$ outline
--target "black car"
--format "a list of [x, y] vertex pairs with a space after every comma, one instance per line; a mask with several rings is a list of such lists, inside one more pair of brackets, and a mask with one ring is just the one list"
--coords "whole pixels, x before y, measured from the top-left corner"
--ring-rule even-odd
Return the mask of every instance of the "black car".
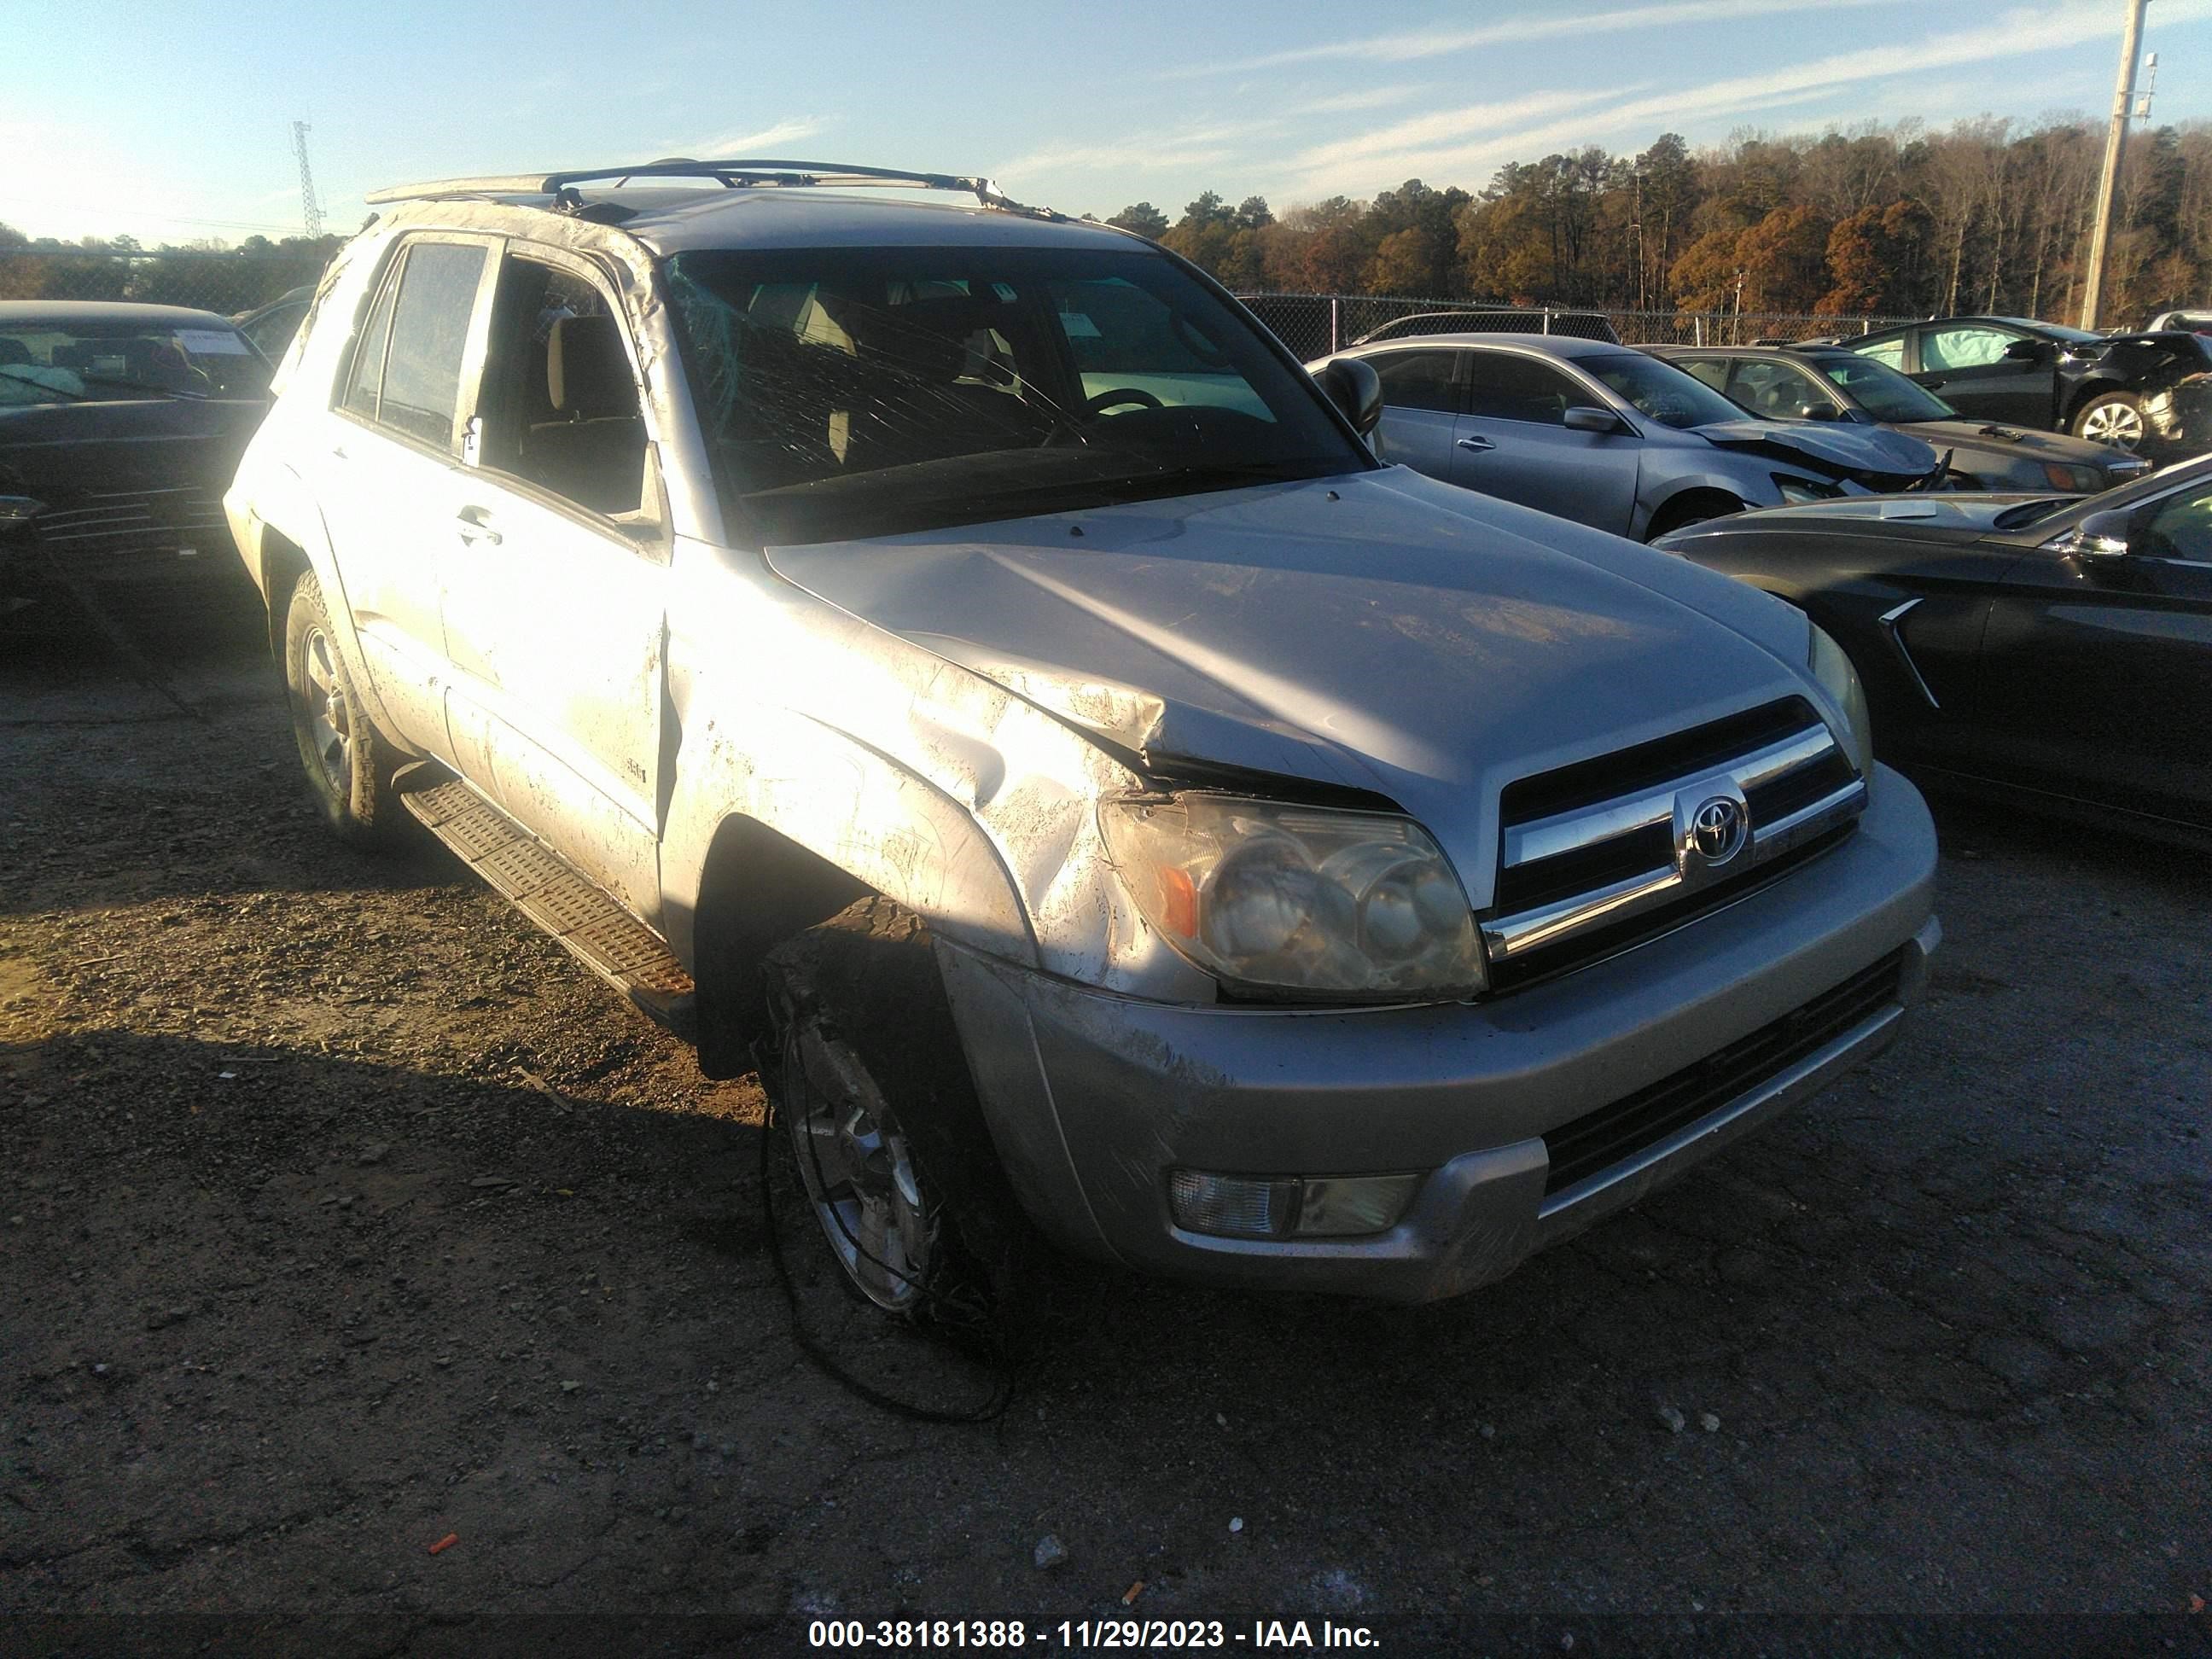
[[1738, 347], [1651, 346], [1644, 349], [1681, 368], [1750, 412], [1767, 418], [1839, 421], [1888, 427], [1924, 440], [1940, 454], [1949, 454], [1947, 483], [1954, 488], [2092, 493], [2131, 481], [2150, 469], [2149, 460], [2111, 445], [1995, 422], [1965, 419], [1949, 404], [1882, 362], [1837, 346], [1792, 345]]
[[162, 306], [61, 301], [0, 301], [0, 599], [13, 599], [52, 586], [197, 571], [223, 583], [239, 569], [220, 499], [269, 404], [270, 365], [229, 320], [210, 313]]
[[1975, 316], [1932, 319], [1835, 343], [1897, 369], [1971, 417], [2057, 431], [2161, 457], [2147, 438], [2142, 400], [2188, 376], [2212, 369], [2212, 350], [2205, 337], [2181, 330], [2107, 336], [2057, 325], [2011, 317]]
[[237, 314], [232, 320], [237, 328], [272, 365], [278, 362], [286, 352], [309, 307], [314, 291], [313, 284], [297, 286], [258, 308]]
[[1748, 514], [1679, 531], [1659, 545], [1794, 603], [1839, 641], [1859, 669], [1869, 696], [1878, 750], [1938, 781], [1959, 781], [2025, 802], [2094, 813], [2100, 821], [2212, 843], [2212, 457], [2096, 496], [1948, 494], [1848, 499]]

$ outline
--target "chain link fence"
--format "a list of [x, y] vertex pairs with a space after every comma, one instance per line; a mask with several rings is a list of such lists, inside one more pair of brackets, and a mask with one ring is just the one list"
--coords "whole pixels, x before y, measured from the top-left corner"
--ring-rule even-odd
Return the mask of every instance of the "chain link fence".
[[[1302, 359], [1310, 359], [1351, 344], [1384, 325], [1420, 313], [1480, 313], [1492, 329], [1507, 321], [1528, 331], [1589, 336], [1601, 318], [1627, 343], [1740, 344], [1761, 340], [1799, 340], [1867, 332], [1912, 319], [1721, 312], [1662, 312], [1564, 306], [1512, 308], [1432, 297], [1253, 293], [1237, 296]], [[269, 253], [212, 251], [96, 251], [79, 249], [0, 250], [0, 300], [124, 301], [187, 307], [232, 316], [251, 310], [319, 278], [327, 258], [313, 251]]]
[[1237, 296], [1301, 359], [1309, 360], [1353, 343], [1388, 323], [1423, 313], [1476, 313], [1483, 319], [1469, 326], [1494, 329], [1511, 319], [1514, 328], [1531, 332], [1591, 336], [1600, 318], [1628, 344], [1744, 344], [1759, 341], [1797, 341], [1875, 331], [1912, 319], [1721, 312], [1662, 312], [1564, 306], [1513, 307], [1470, 305], [1468, 301], [1425, 297], [1257, 293]]
[[184, 307], [234, 316], [264, 305], [290, 290], [316, 282], [328, 261], [319, 252], [157, 252], [13, 249], [0, 251], [0, 300], [118, 301]]

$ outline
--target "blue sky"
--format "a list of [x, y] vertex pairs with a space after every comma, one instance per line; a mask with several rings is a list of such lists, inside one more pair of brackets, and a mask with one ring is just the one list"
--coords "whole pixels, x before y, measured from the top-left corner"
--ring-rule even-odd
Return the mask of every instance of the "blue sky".
[[[289, 122], [308, 118], [316, 181], [334, 228], [359, 222], [364, 190], [415, 179], [691, 155], [787, 155], [992, 174], [1018, 198], [1104, 216], [1142, 198], [1173, 213], [1205, 187], [1285, 206], [1337, 193], [1364, 198], [1410, 177], [1479, 189], [1500, 163], [1591, 143], [1628, 154], [1668, 129], [1705, 144], [1746, 125], [1787, 133], [1857, 122], [2106, 112], [2118, 57], [2122, 0], [1478, 0], [1474, 3], [1118, 0], [1080, 6], [999, 0], [829, 5], [532, 0], [392, 0], [341, 8], [234, 0], [219, 6], [0, 0], [0, 39], [18, 66], [0, 98], [0, 218], [34, 234], [134, 234], [147, 241], [295, 232], [301, 216]], [[2160, 54], [2155, 120], [2212, 117], [2212, 0], [2154, 0], [2144, 45]]]

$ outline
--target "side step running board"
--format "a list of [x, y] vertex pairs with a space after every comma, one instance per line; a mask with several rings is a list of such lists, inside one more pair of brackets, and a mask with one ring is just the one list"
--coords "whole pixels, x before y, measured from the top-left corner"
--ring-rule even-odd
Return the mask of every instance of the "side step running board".
[[[528, 917], [649, 1017], [686, 1039], [696, 1036], [696, 993], [693, 981], [661, 939], [629, 914], [609, 895], [455, 779], [435, 782], [441, 772], [426, 765], [407, 769], [398, 781], [404, 805], [484, 880], [514, 902]], [[407, 787], [418, 775], [421, 787]]]

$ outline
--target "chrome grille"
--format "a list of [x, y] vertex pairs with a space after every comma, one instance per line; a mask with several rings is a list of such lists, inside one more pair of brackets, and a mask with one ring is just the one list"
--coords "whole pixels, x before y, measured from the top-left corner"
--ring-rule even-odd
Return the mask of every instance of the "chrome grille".
[[189, 546], [204, 556], [228, 549], [228, 533], [218, 490], [205, 484], [123, 492], [87, 493], [48, 507], [33, 520], [40, 541], [76, 556], [108, 556], [177, 552]]
[[[1503, 988], [1571, 967], [1729, 899], [1845, 832], [1866, 804], [1866, 784], [1808, 702], [1793, 697], [1670, 738], [1517, 783], [1505, 791], [1500, 867], [1492, 912], [1481, 923], [1494, 986]], [[1741, 818], [1737, 844], [1718, 857], [1701, 848], [1692, 821], [1701, 806], [1726, 802], [1718, 817]]]

